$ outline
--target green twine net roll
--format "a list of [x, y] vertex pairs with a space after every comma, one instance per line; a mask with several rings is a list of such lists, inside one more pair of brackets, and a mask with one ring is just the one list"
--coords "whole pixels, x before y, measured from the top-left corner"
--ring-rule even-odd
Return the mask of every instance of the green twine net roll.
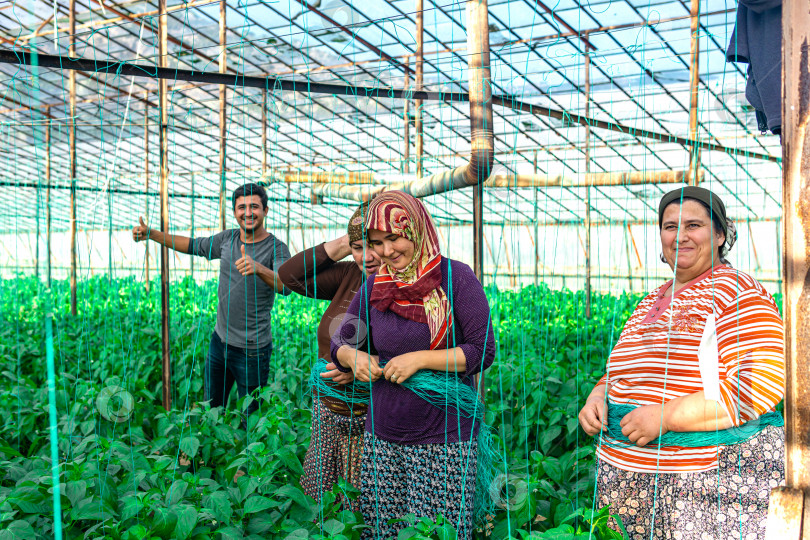
[[[777, 412], [770, 412], [741, 425], [723, 430], [699, 432], [668, 432], [648, 443], [645, 447], [691, 447], [724, 446], [740, 444], [749, 440], [769, 426], [784, 426], [784, 420], [781, 414]], [[608, 403], [608, 426], [600, 438], [600, 444], [617, 447], [635, 446], [622, 432], [620, 422], [625, 416], [637, 407], [633, 405]], [[613, 440], [606, 440], [606, 436]]]
[[[474, 504], [474, 521], [480, 525], [486, 521], [486, 516], [494, 514], [495, 504], [490, 488], [499, 473], [504, 470], [501, 457], [495, 450], [492, 427], [485, 423], [485, 407], [478, 394], [474, 389], [460, 381], [458, 377], [442, 373], [420, 370], [401, 385], [412, 391], [427, 402], [442, 410], [448, 410], [465, 418], [474, 419], [479, 429], [477, 439], [477, 457], [476, 488]], [[369, 396], [368, 392], [352, 392], [349, 387], [345, 393], [331, 388], [319, 374], [326, 371], [326, 361], [320, 358], [314, 367], [310, 380], [310, 386], [317, 395], [332, 397], [350, 403], [369, 403]], [[369, 384], [367, 383], [350, 383], [347, 387], [356, 384]]]
[[320, 375], [330, 370], [326, 369], [327, 362], [323, 359], [319, 359], [314, 367], [309, 380], [309, 387], [315, 395], [339, 400], [350, 405], [369, 403], [369, 396], [368, 383], [354, 382], [343, 385], [340, 390], [331, 385]]

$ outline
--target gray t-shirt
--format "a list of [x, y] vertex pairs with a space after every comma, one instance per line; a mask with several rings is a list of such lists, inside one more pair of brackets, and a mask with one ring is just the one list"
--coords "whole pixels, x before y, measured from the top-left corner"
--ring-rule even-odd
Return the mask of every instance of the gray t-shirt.
[[[241, 249], [240, 229], [229, 229], [210, 237], [196, 238], [192, 240], [191, 253], [211, 260], [220, 259], [220, 274], [218, 288], [217, 320], [215, 330], [220, 338], [228, 345], [250, 349], [264, 347], [272, 343], [271, 328], [271, 314], [275, 293], [274, 289], [256, 275], [242, 276], [235, 266], [235, 261], [242, 257]], [[255, 243], [245, 244], [245, 252], [257, 262], [275, 271], [290, 257], [289, 247], [270, 233], [267, 238]], [[290, 294], [290, 290], [285, 290], [284, 295]]]

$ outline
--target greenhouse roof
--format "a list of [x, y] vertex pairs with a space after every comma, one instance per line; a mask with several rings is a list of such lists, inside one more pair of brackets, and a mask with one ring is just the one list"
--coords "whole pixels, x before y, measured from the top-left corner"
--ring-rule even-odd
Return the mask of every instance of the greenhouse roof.
[[[493, 95], [662, 135], [658, 139], [592, 127], [589, 148], [591, 173], [688, 170], [691, 148], [667, 137], [689, 138], [690, 96], [690, 5], [680, 1], [579, 1], [490, 0], [489, 15]], [[356, 2], [328, 0], [262, 2], [242, 0], [227, 5], [227, 73], [375, 88], [413, 88], [416, 63], [415, 0]], [[352, 171], [373, 173], [376, 182], [403, 179], [405, 99], [290, 92], [267, 85], [267, 164], [272, 226], [291, 222], [292, 226], [326, 227], [344, 223], [357, 202], [327, 197], [314, 205], [310, 184], [272, 181], [291, 171]], [[157, 223], [159, 154], [158, 80], [78, 70], [76, 77], [77, 220], [79, 229], [131, 227], [145, 212]], [[769, 220], [781, 216], [781, 150], [777, 136], [760, 134], [745, 95], [744, 65], [725, 63], [725, 51], [734, 27], [735, 11], [719, 0], [704, 0], [699, 18], [698, 140], [732, 149], [702, 152], [703, 182], [722, 197], [734, 219]], [[0, 161], [0, 231], [32, 231], [43, 224], [47, 157], [46, 132], [50, 131], [52, 229], [65, 230], [70, 221], [68, 69], [32, 68], [1, 63], [0, 148], [6, 159]], [[169, 81], [169, 138], [170, 217], [172, 229], [209, 226], [218, 224], [219, 168], [219, 85], [201, 82]], [[564, 185], [539, 188], [485, 188], [484, 221], [492, 223], [580, 223], [584, 218], [588, 190], [593, 221], [635, 222], [655, 219], [657, 199], [674, 184], [617, 185], [588, 187]], [[575, 185], [586, 173], [586, 129], [582, 124], [494, 105], [496, 173], [562, 176]], [[153, 67], [157, 61], [157, 1], [76, 0], [76, 56], [96, 61], [115, 60]], [[465, 3], [424, 1], [424, 89], [442, 92], [467, 91]], [[241, 87], [236, 76], [227, 91], [225, 164], [228, 193], [240, 183], [262, 179], [262, 89]], [[220, 1], [168, 2], [169, 68], [218, 71]], [[0, 39], [4, 50], [35, 50], [41, 54], [68, 55], [69, 3], [19, 2], [0, 6]], [[435, 173], [465, 164], [470, 150], [469, 104], [464, 101], [424, 101], [424, 173]], [[463, 223], [472, 221], [472, 191], [461, 190], [427, 198], [437, 222]], [[590, 105], [586, 97], [586, 61], [590, 64]], [[415, 172], [412, 125], [409, 170]]]

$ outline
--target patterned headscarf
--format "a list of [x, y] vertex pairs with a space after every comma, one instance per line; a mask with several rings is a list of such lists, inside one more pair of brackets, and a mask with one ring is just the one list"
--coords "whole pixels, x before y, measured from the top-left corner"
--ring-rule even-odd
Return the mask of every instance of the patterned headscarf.
[[368, 210], [368, 204], [364, 203], [358, 207], [350, 219], [347, 229], [348, 239], [350, 244], [364, 240], [365, 226], [365, 220]]
[[378, 230], [399, 235], [413, 242], [415, 247], [413, 259], [405, 269], [398, 271], [383, 262], [376, 278], [370, 300], [371, 305], [381, 311], [389, 310], [407, 319], [428, 324], [431, 338], [430, 350], [448, 348], [450, 332], [452, 325], [452, 307], [441, 286], [441, 256], [437, 232], [430, 215], [420, 201], [401, 191], [387, 191], [373, 199], [368, 209], [366, 228]]

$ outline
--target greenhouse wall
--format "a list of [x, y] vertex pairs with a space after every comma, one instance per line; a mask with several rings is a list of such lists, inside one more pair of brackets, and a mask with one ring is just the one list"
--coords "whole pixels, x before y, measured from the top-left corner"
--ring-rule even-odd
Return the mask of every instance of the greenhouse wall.
[[[595, 224], [592, 229], [592, 286], [595, 291], [607, 292], [619, 290], [638, 292], [649, 290], [670, 276], [668, 266], [659, 260], [660, 244], [656, 224]], [[486, 283], [494, 282], [501, 288], [516, 289], [535, 282], [535, 257], [534, 224], [518, 225], [490, 225], [484, 227], [484, 250]], [[583, 226], [538, 224], [539, 258], [536, 268], [537, 280], [553, 288], [584, 289], [585, 271], [585, 235]], [[110, 238], [107, 231], [79, 231], [77, 243], [79, 278], [107, 274], [110, 260], [108, 246], [111, 237], [113, 274], [117, 277], [133, 275], [141, 279], [145, 276], [145, 244], [133, 242], [129, 230], [114, 231]], [[780, 264], [778, 222], [774, 221], [737, 222], [738, 239], [728, 258], [733, 266], [756, 277], [772, 293], [779, 289]], [[1, 235], [0, 267], [3, 277], [34, 273], [37, 249], [36, 234], [25, 233]], [[445, 255], [472, 265], [472, 225], [438, 226], [442, 250]], [[275, 228], [270, 231], [288, 244], [292, 253], [344, 234], [344, 228], [290, 228]], [[54, 232], [52, 238], [53, 276], [58, 279], [68, 276], [70, 256], [69, 232]], [[170, 251], [170, 266], [173, 279], [184, 276], [191, 271], [191, 257]], [[194, 257], [195, 277], [201, 280], [216, 277], [219, 265]], [[153, 242], [149, 243], [152, 280], [159, 274], [159, 246]], [[44, 276], [46, 251], [44, 235], [39, 236], [40, 273]], [[215, 234], [217, 229], [195, 229], [195, 236]], [[189, 235], [190, 231], [172, 231], [182, 235]]]

